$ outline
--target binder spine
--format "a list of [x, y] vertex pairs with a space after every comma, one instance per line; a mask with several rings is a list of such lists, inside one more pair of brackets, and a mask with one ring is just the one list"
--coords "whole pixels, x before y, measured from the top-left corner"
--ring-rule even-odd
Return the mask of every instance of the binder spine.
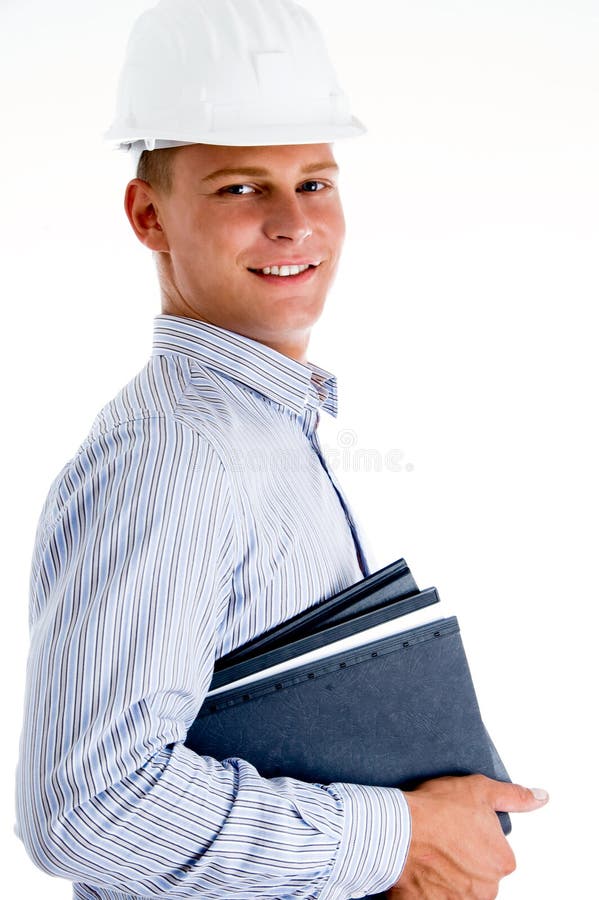
[[407, 650], [414, 645], [460, 631], [456, 616], [432, 622], [404, 632], [371, 642], [349, 652], [339, 653], [318, 662], [297, 667], [279, 675], [268, 676], [249, 685], [236, 688], [212, 696], [208, 693], [198, 719], [241, 704], [263, 696], [328, 675], [339, 669], [344, 669], [399, 650]]

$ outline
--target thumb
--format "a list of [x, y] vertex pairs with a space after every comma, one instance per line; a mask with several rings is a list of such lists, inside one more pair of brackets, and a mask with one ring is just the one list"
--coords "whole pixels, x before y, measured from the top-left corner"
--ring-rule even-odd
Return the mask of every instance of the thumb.
[[518, 784], [495, 782], [493, 786], [492, 795], [490, 799], [495, 811], [510, 812], [522, 812], [533, 811], [542, 807], [549, 801], [549, 795], [545, 790], [537, 788], [530, 789]]

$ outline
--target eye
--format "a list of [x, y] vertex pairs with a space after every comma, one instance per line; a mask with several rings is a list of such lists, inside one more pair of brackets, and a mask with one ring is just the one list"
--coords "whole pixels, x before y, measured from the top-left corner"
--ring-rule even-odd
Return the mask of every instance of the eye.
[[316, 180], [310, 180], [305, 182], [301, 185], [300, 190], [304, 192], [317, 192], [326, 188], [327, 186], [324, 182]]
[[235, 184], [222, 189], [219, 193], [229, 193], [237, 196], [241, 196], [255, 191], [252, 186], [245, 184]]

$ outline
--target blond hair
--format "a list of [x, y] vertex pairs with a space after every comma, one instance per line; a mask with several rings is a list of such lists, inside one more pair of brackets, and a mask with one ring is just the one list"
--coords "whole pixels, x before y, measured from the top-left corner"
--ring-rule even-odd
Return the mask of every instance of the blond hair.
[[171, 193], [173, 183], [172, 159], [178, 148], [172, 148], [158, 149], [153, 151], [143, 150], [137, 166], [137, 178], [144, 180], [157, 190], [165, 194]]

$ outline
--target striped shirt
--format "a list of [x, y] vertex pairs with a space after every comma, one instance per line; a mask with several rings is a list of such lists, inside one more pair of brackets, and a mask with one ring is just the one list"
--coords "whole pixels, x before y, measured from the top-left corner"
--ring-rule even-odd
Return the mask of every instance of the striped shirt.
[[400, 876], [409, 843], [410, 821], [405, 799], [399, 790], [342, 784], [314, 785], [287, 778], [263, 779], [251, 765], [237, 758], [220, 761], [197, 755], [182, 743], [208, 690], [216, 658], [369, 573], [355, 522], [318, 443], [317, 427], [321, 410], [336, 415], [336, 379], [311, 363], [300, 363], [246, 337], [198, 321], [163, 315], [156, 318], [153, 354], [148, 364], [100, 413], [83, 445], [54, 481], [40, 518], [32, 565], [30, 618], [31, 636], [25, 715], [17, 779], [17, 831], [34, 862], [49, 873], [73, 880], [75, 898], [118, 900], [157, 898], [341, 900], [384, 890]]

